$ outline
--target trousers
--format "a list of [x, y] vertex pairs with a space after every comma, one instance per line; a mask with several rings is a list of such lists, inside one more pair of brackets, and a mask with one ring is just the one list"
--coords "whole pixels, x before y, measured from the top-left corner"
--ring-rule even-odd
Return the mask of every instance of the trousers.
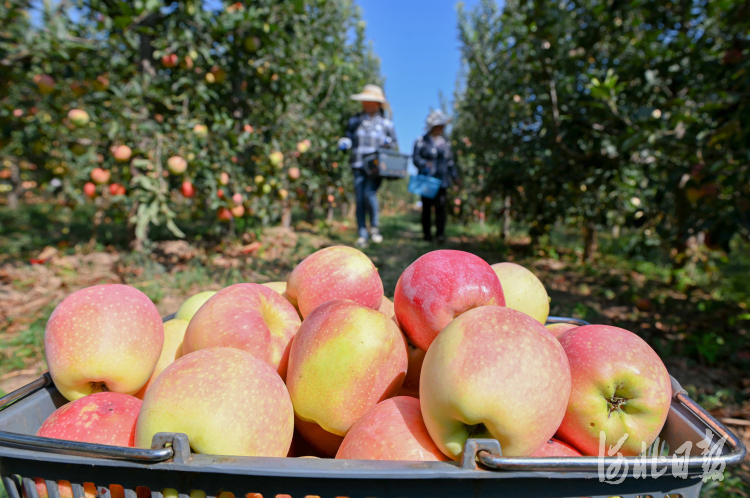
[[446, 211], [447, 189], [441, 188], [435, 198], [431, 199], [422, 197], [422, 223], [424, 240], [432, 240], [431, 227], [431, 217], [433, 206], [435, 210], [436, 237], [444, 237], [446, 218]]
[[369, 238], [366, 222], [366, 218], [369, 216], [371, 227], [379, 227], [379, 208], [377, 196], [377, 192], [382, 182], [382, 178], [369, 175], [363, 168], [353, 168], [355, 196], [356, 198], [356, 215], [358, 227], [358, 236], [367, 239]]

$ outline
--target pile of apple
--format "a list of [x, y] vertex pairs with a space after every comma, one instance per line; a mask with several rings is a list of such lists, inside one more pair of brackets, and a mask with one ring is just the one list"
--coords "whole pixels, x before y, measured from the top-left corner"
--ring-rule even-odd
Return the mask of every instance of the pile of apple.
[[54, 412], [37, 431], [40, 436], [112, 445], [150, 448], [156, 432], [187, 433], [193, 451], [206, 454], [273, 457], [302, 456], [416, 461], [459, 460], [467, 438], [497, 438], [504, 456], [566, 456], [599, 455], [602, 433], [608, 449], [628, 435], [620, 450], [625, 455], [638, 455], [656, 439], [666, 419], [671, 399], [670, 375], [656, 353], [636, 334], [611, 326], [546, 326], [550, 298], [534, 273], [512, 262], [491, 265], [473, 254], [452, 250], [436, 250], [417, 259], [400, 276], [392, 303], [385, 295], [379, 273], [367, 255], [351, 247], [333, 246], [310, 255], [291, 272], [287, 281], [264, 284], [243, 283], [193, 296], [182, 305], [175, 318], [164, 323], [153, 303], [137, 289], [122, 285], [100, 285], [76, 291], [60, 303], [49, 318], [44, 341], [50, 373], [59, 392], [71, 401]]

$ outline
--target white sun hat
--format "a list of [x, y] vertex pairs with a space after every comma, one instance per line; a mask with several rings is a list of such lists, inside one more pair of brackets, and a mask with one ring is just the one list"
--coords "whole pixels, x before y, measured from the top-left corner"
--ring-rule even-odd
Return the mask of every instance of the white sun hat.
[[355, 94], [350, 96], [351, 99], [357, 101], [364, 101], [377, 102], [383, 104], [387, 106], [388, 104], [383, 91], [381, 87], [371, 84], [367, 84], [361, 93]]
[[443, 111], [439, 110], [433, 110], [429, 115], [426, 120], [426, 128], [428, 132], [433, 128], [437, 126], [444, 126], [450, 123], [451, 121], [450, 117], [446, 115]]

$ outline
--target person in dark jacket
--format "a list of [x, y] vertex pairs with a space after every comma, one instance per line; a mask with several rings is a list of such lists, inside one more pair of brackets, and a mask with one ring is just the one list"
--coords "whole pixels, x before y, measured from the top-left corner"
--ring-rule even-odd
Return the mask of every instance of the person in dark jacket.
[[432, 210], [435, 210], [436, 235], [438, 242], [443, 242], [445, 238], [446, 210], [447, 190], [453, 182], [459, 180], [450, 144], [444, 136], [444, 128], [451, 120], [441, 110], [431, 112], [426, 121], [427, 125], [427, 133], [416, 141], [413, 153], [413, 161], [420, 174], [434, 177], [441, 180], [442, 184], [435, 198], [431, 199], [422, 197], [422, 223], [424, 240], [432, 242]]
[[[351, 96], [350, 99], [362, 102], [362, 112], [350, 118], [346, 129], [345, 136], [340, 139], [338, 145], [341, 150], [350, 150], [351, 154], [350, 163], [353, 170], [356, 202], [356, 215], [358, 227], [358, 238], [355, 245], [362, 248], [366, 247], [369, 239], [378, 244], [383, 240], [379, 230], [379, 210], [377, 193], [382, 178], [369, 175], [362, 157], [375, 152], [379, 148], [398, 149], [397, 141], [393, 121], [386, 116], [385, 109], [389, 107], [382, 89], [375, 85], [366, 85], [361, 93]], [[370, 229], [368, 233], [366, 221], [367, 214], [370, 219]]]

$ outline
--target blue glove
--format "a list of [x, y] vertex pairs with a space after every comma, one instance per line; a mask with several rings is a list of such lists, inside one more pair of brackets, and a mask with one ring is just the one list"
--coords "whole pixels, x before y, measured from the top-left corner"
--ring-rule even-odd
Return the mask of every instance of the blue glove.
[[340, 138], [337, 145], [338, 149], [343, 151], [346, 150], [350, 149], [352, 146], [352, 140], [346, 137], [341, 137], [343, 138]]

